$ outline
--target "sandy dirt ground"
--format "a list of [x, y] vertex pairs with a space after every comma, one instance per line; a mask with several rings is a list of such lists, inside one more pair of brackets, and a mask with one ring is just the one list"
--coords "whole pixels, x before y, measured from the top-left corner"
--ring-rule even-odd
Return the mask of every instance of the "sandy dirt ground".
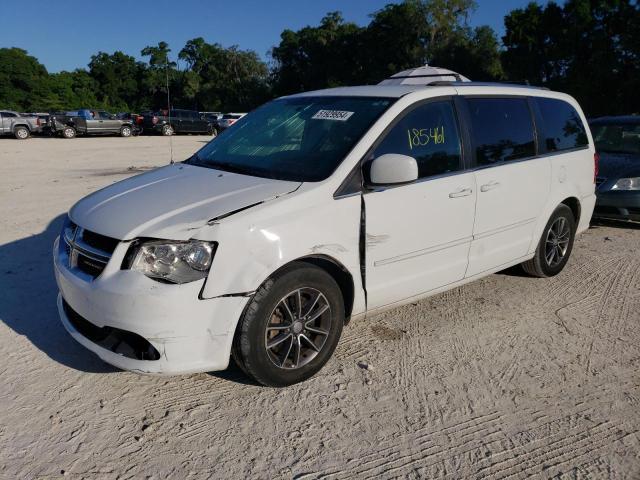
[[[531, 279], [512, 270], [373, 318], [352, 322], [345, 330], [334, 358], [316, 377], [302, 384], [281, 390], [256, 387], [235, 368], [218, 373], [161, 378], [118, 371], [106, 365], [66, 334], [57, 317], [50, 248], [66, 211], [78, 199], [93, 190], [169, 160], [167, 137], [126, 138], [31, 139], [27, 141], [0, 140], [0, 478], [298, 478], [494, 478], [640, 478], [640, 230], [616, 225], [597, 225], [580, 237], [565, 272], [552, 279]], [[192, 136], [173, 138], [175, 159], [184, 159], [209, 139]]]

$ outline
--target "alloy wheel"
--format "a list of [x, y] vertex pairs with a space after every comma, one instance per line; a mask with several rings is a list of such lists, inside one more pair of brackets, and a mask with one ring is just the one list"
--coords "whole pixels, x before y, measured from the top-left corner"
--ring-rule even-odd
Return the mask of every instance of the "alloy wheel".
[[547, 233], [545, 245], [545, 259], [548, 266], [553, 268], [560, 264], [563, 260], [567, 252], [571, 236], [571, 231], [568, 221], [563, 217], [558, 217], [551, 225]]
[[316, 289], [304, 287], [291, 292], [281, 299], [272, 312], [265, 330], [265, 346], [267, 353], [273, 364], [280, 368], [287, 369], [294, 369], [301, 368], [315, 358], [322, 349], [329, 335], [332, 319], [331, 307], [325, 295]]

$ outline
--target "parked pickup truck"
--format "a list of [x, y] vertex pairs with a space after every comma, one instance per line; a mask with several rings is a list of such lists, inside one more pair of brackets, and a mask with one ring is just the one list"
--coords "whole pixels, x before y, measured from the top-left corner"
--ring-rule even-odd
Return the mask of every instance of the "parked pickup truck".
[[0, 135], [13, 135], [17, 139], [23, 140], [28, 138], [33, 133], [38, 133], [42, 131], [43, 125], [41, 119], [36, 116], [26, 116], [14, 111], [4, 110], [0, 110]]
[[84, 109], [79, 111], [65, 112], [51, 115], [49, 125], [50, 133], [60, 135], [66, 138], [73, 138], [77, 135], [119, 135], [123, 137], [130, 137], [134, 132], [134, 125], [131, 119], [119, 119], [114, 115], [105, 111]]
[[169, 112], [166, 110], [149, 114], [145, 114], [143, 124], [145, 131], [154, 131], [163, 135], [171, 135], [179, 133], [194, 133], [207, 134], [211, 135], [215, 133], [214, 125], [202, 114], [196, 111], [178, 109], [174, 109]]

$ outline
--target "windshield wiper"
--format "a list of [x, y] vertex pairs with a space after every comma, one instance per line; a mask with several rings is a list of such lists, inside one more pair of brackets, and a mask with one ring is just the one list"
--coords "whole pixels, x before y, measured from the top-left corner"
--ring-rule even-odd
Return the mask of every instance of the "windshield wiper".
[[190, 165], [195, 165], [200, 166], [203, 162], [203, 160], [199, 157], [197, 153], [195, 153], [190, 157], [183, 162]]
[[206, 168], [214, 169], [218, 169], [232, 173], [236, 173], [254, 176], [258, 176], [249, 168], [240, 166], [236, 164], [230, 162], [226, 162], [204, 159], [201, 158], [195, 154], [189, 159], [188, 163], [192, 165], [199, 166]]

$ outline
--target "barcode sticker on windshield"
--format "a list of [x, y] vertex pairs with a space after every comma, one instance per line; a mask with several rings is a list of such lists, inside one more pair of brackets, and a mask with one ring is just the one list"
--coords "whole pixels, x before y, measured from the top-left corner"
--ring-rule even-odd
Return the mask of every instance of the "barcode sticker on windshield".
[[326, 110], [320, 110], [311, 118], [314, 119], [326, 120], [341, 121], [346, 121], [355, 113], [348, 111]]

